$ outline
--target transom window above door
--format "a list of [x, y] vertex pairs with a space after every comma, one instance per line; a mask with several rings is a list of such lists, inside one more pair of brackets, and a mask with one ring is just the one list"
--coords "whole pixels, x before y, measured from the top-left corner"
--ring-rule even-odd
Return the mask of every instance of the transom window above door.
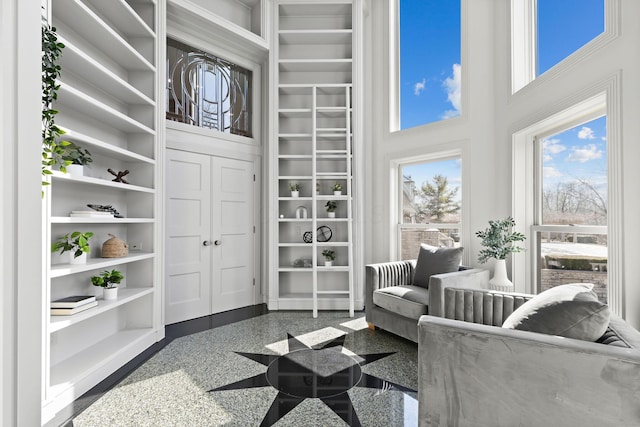
[[252, 138], [252, 72], [233, 63], [171, 39], [167, 39], [167, 62], [166, 119]]

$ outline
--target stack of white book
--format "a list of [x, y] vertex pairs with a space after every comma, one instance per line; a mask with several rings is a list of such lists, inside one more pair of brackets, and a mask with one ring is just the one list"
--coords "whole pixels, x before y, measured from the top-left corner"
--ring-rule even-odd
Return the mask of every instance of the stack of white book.
[[71, 296], [56, 300], [51, 302], [51, 315], [72, 315], [97, 306], [98, 304], [95, 296], [83, 295]]
[[113, 213], [109, 212], [95, 211], [89, 211], [75, 210], [70, 212], [70, 217], [76, 217], [99, 218], [112, 218], [114, 217]]

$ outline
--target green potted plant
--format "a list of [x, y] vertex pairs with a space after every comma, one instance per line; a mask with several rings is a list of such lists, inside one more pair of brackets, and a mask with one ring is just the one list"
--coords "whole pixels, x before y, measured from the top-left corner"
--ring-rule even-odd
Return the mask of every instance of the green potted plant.
[[325, 260], [325, 266], [328, 267], [332, 266], [332, 262], [335, 260], [336, 256], [335, 251], [328, 249], [326, 249], [322, 251], [322, 255], [324, 256]]
[[84, 166], [88, 166], [93, 160], [89, 151], [69, 141], [63, 148], [62, 159], [68, 164], [65, 169], [66, 173], [76, 176], [84, 176]]
[[91, 281], [94, 286], [100, 287], [104, 288], [103, 289], [104, 300], [113, 300], [117, 299], [117, 286], [124, 278], [123, 274], [117, 270], [114, 269], [110, 271], [104, 271], [98, 276], [92, 276]]
[[299, 197], [299, 193], [302, 188], [301, 184], [297, 183], [290, 183], [289, 188], [291, 192], [291, 197]]
[[330, 200], [326, 202], [325, 207], [329, 218], [335, 218], [335, 211], [337, 207], [337, 203], [335, 201], [331, 200]]
[[340, 183], [336, 182], [333, 186], [334, 195], [336, 195], [338, 196], [342, 194], [342, 186]]
[[86, 232], [74, 231], [58, 238], [51, 246], [51, 252], [60, 252], [61, 255], [69, 250], [70, 264], [85, 264], [87, 260], [87, 255], [90, 249], [89, 243], [89, 239], [93, 236], [93, 232]]
[[508, 279], [506, 268], [506, 258], [511, 253], [521, 252], [523, 248], [514, 244], [518, 242], [524, 241], [526, 237], [522, 233], [511, 230], [515, 225], [514, 219], [510, 216], [502, 220], [490, 220], [488, 229], [476, 232], [476, 236], [481, 239], [481, 243], [484, 248], [479, 253], [478, 262], [485, 263], [491, 258], [497, 259], [494, 268], [494, 274], [489, 283], [492, 289], [507, 291], [513, 290], [513, 283]]

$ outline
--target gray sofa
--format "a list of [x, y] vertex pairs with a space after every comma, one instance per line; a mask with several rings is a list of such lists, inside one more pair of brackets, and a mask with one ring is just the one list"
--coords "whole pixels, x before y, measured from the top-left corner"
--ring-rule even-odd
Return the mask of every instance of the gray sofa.
[[[443, 290], [447, 287], [470, 288], [480, 289], [488, 287], [489, 271], [482, 269], [472, 269], [465, 267], [460, 267], [460, 271], [430, 276], [428, 289], [412, 285], [415, 271], [416, 260], [401, 261], [370, 264], [366, 266], [365, 289], [365, 316], [370, 329], [380, 328], [413, 341], [418, 342], [418, 335], [417, 322], [421, 315], [428, 314], [436, 316], [442, 316], [444, 311], [444, 297]], [[380, 291], [386, 288], [386, 292]]]
[[509, 314], [533, 296], [489, 291], [451, 289], [445, 291], [445, 317], [422, 316], [419, 321], [419, 426], [426, 426], [640, 426], [640, 333], [612, 313], [606, 333], [595, 342], [500, 327]]

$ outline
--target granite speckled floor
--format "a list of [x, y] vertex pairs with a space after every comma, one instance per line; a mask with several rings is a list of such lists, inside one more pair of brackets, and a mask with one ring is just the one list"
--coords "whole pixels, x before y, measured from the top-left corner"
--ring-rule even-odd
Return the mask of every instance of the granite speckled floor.
[[[388, 333], [368, 330], [362, 313], [351, 319], [342, 312], [322, 312], [316, 320], [307, 312], [274, 312], [260, 316], [176, 339], [142, 365], [73, 420], [74, 427], [127, 426], [259, 426], [279, 393], [273, 386], [215, 391], [211, 390], [266, 373], [267, 367], [236, 352], [272, 355], [283, 355], [289, 352], [288, 333], [305, 346], [317, 348], [345, 334], [344, 346], [340, 350], [350, 356], [394, 352], [390, 355], [361, 366], [362, 373], [417, 391], [417, 345]], [[404, 393], [392, 387], [382, 389], [353, 387], [347, 393], [362, 426], [417, 426], [417, 392]], [[319, 398], [307, 398], [276, 422], [273, 426], [342, 426], [348, 425]]]

